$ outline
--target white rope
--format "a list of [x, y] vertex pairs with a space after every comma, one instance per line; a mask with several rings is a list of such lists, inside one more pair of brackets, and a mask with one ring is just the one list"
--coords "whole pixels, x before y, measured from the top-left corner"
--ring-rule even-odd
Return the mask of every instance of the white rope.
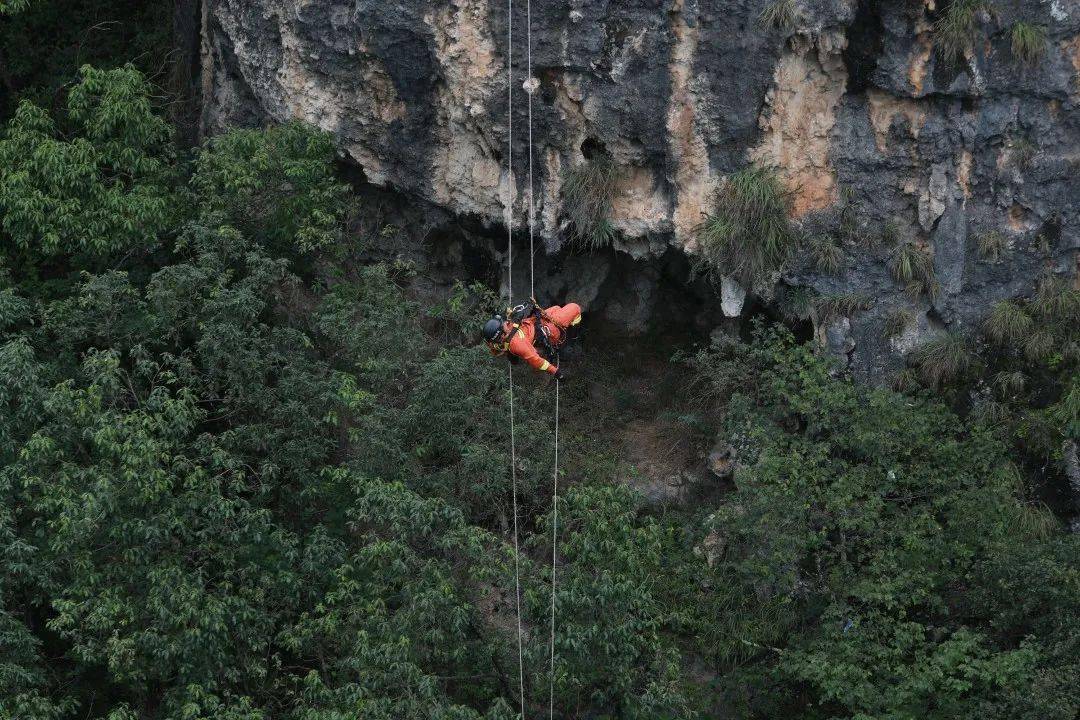
[[[514, 556], [515, 600], [519, 675], [519, 694], [521, 714], [521, 720], [525, 720], [525, 709], [522, 620], [521, 599], [519, 531], [519, 516], [517, 496], [516, 433], [513, 370], [512, 364], [508, 364], [509, 372], [508, 376], [510, 408], [512, 499]], [[508, 241], [508, 262], [507, 266], [508, 306], [513, 306], [513, 209], [515, 190], [513, 177], [513, 0], [508, 0], [507, 28], [508, 136], [508, 145], [507, 180], [509, 188], [507, 221]]]
[[528, 223], [530, 250], [530, 298], [535, 298], [535, 277], [534, 262], [535, 258], [534, 241], [534, 222], [535, 216], [533, 154], [533, 95], [537, 88], [533, 81], [532, 58], [531, 11], [531, 0], [526, 0], [527, 30], [527, 81], [528, 89], [527, 93], [528, 103], [528, 170], [529, 174], [528, 191], [529, 197], [528, 210], [529, 214]]
[[558, 479], [559, 457], [559, 421], [560, 381], [556, 379], [555, 423], [553, 493], [552, 552], [551, 601], [550, 634], [549, 718], [553, 719], [554, 713], [555, 645], [555, 632], [556, 588], [558, 513]]
[[516, 606], [518, 653], [519, 675], [519, 692], [522, 720], [525, 719], [524, 673], [523, 666], [523, 642], [520, 578], [518, 515], [516, 464], [516, 441], [514, 404], [513, 365], [509, 365], [510, 405], [511, 432], [512, 476], [513, 529], [514, 541], [515, 602]]
[[[533, 137], [533, 96], [539, 87], [533, 76], [532, 55], [531, 0], [526, 0], [527, 40], [527, 78], [526, 82], [527, 98], [528, 140], [528, 225], [530, 260], [530, 298], [535, 298], [535, 250], [534, 246], [535, 228], [534, 146]], [[555, 620], [558, 512], [558, 473], [560, 380], [556, 379], [553, 493], [552, 562], [551, 591], [549, 706], [549, 718], [554, 719], [555, 637]]]

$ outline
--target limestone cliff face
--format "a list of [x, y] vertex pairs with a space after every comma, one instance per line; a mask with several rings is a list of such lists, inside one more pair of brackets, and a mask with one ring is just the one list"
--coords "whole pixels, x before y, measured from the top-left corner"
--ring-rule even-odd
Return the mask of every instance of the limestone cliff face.
[[[915, 301], [919, 323], [907, 334], [909, 343], [945, 325], [972, 324], [998, 298], [1027, 294], [1042, 271], [1076, 274], [1080, 229], [1080, 0], [1012, 0], [979, 17], [975, 42], [962, 60], [947, 63], [934, 48], [933, 22], [948, 0], [795, 0], [796, 20], [791, 30], [762, 29], [757, 19], [769, 0], [532, 0], [535, 200], [539, 235], [553, 252], [564, 242], [560, 184], [566, 168], [584, 162], [586, 152], [607, 152], [618, 168], [619, 184], [611, 215], [622, 248], [634, 257], [658, 257], [671, 249], [695, 252], [694, 229], [711, 209], [715, 187], [725, 176], [753, 161], [775, 166], [793, 193], [793, 214], [808, 233], [836, 231], [843, 208], [857, 219], [858, 234], [873, 235], [888, 223], [903, 237], [931, 248], [942, 292], [935, 301]], [[205, 0], [203, 15], [203, 130], [300, 118], [330, 131], [368, 179], [488, 225], [524, 224], [527, 205], [525, 0], [514, 0], [513, 169], [508, 169], [507, 2], [484, 0]], [[896, 359], [904, 344], [882, 340], [880, 326], [891, 307], [913, 304], [887, 273], [886, 250], [850, 241], [846, 270], [832, 277], [813, 273], [796, 263], [781, 280], [824, 292], [859, 292], [877, 301], [872, 310], [819, 331], [865, 373]], [[1009, 28], [1022, 19], [1046, 30], [1046, 48], [1037, 64], [1024, 64], [1011, 52]], [[1004, 233], [1009, 248], [1000, 262], [985, 262], [975, 254], [975, 237], [994, 230]], [[639, 301], [649, 279], [624, 277]]]

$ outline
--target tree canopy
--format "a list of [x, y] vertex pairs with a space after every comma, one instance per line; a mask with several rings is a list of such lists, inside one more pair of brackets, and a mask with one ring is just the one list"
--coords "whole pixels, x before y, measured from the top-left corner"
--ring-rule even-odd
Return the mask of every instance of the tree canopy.
[[498, 719], [516, 718], [518, 678], [513, 566], [521, 564], [524, 679], [528, 715], [545, 711], [552, 681], [556, 716], [567, 718], [1075, 718], [1080, 707], [1080, 546], [1051, 513], [1028, 497], [1002, 436], [934, 401], [856, 385], [781, 327], [760, 327], [749, 342], [722, 341], [686, 360], [699, 425], [732, 441], [737, 462], [733, 489], [695, 507], [658, 508], [601, 470], [565, 473], [559, 512], [553, 677], [547, 625], [552, 600], [549, 396], [541, 385], [519, 387], [519, 431], [532, 445], [519, 459], [522, 553], [513, 555], [506, 371], [471, 340], [467, 329], [498, 301], [489, 289], [461, 284], [436, 308], [418, 301], [412, 270], [376, 258], [351, 229], [352, 199], [337, 171], [331, 138], [301, 124], [226, 133], [187, 153], [177, 148], [152, 87], [135, 67], [83, 69], [56, 112], [24, 100], [0, 132], [0, 718], [209, 720]]

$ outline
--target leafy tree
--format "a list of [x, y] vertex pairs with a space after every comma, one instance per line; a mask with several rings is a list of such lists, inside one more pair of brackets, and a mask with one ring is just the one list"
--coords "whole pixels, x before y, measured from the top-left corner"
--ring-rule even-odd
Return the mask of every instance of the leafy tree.
[[24, 101], [0, 136], [0, 226], [7, 242], [37, 258], [81, 252], [98, 254], [145, 249], [159, 240], [159, 234], [168, 227], [173, 211], [171, 194], [170, 127], [154, 114], [148, 98], [149, 89], [142, 75], [131, 66], [104, 72], [85, 66], [80, 72], [80, 83], [71, 90], [63, 118], [57, 123], [41, 108]]
[[[520, 557], [513, 554], [507, 376], [472, 340], [474, 322], [498, 302], [491, 290], [459, 287], [433, 309], [420, 306], [408, 265], [357, 261], [343, 233], [350, 205], [327, 136], [299, 125], [226, 134], [200, 148], [190, 168], [172, 148], [144, 77], [129, 68], [85, 71], [55, 118], [28, 103], [0, 131], [0, 506], [0, 717], [192, 720], [509, 719], [517, 715], [517, 642], [513, 569], [522, 572], [527, 713], [546, 710], [549, 652], [552, 430], [549, 389], [534, 376], [516, 375]], [[613, 451], [603, 434], [573, 446], [580, 459], [562, 469], [558, 527], [554, 708], [559, 717], [1073, 718], [1080, 706], [1075, 687], [1079, 639], [1077, 541], [1024, 492], [999, 431], [966, 423], [932, 401], [856, 387], [783, 331], [760, 331], [753, 343], [723, 342], [693, 358], [692, 413], [711, 419], [736, 448], [735, 489], [720, 501], [658, 511], [610, 479]], [[1022, 307], [1052, 339], [1035, 366], [1001, 367], [1000, 387], [1017, 394], [1045, 376], [1059, 389], [1025, 416], [1064, 437], [1077, 427], [1074, 295], [1055, 284]], [[595, 415], [563, 411], [565, 437], [582, 437]], [[564, 400], [591, 404], [594, 390], [579, 384]], [[1006, 353], [1017, 363], [1035, 355], [1026, 345]]]
[[215, 213], [223, 213], [230, 222], [252, 237], [264, 238], [272, 244], [292, 243], [303, 252], [328, 247], [338, 239], [345, 207], [346, 186], [335, 181], [331, 162], [335, 154], [330, 135], [310, 132], [303, 124], [292, 123], [264, 131], [237, 130], [212, 140], [198, 156], [192, 182], [204, 218]]
[[[421, 309], [407, 300], [392, 270], [380, 265], [345, 268], [315, 282], [311, 251], [338, 237], [345, 203], [322, 135], [299, 126], [222, 138], [203, 151], [189, 186], [157, 181], [175, 172], [168, 152], [149, 157], [157, 136], [102, 108], [135, 89], [132, 72], [87, 73], [70, 98], [68, 116], [86, 127], [84, 145], [109, 162], [129, 162], [128, 194], [160, 192], [170, 204], [195, 210], [160, 218], [169, 254], [146, 255], [129, 271], [84, 272], [75, 285], [35, 296], [38, 286], [0, 288], [0, 418], [3, 568], [0, 626], [12, 652], [0, 661], [6, 713], [60, 718], [95, 707], [107, 717], [330, 718], [363, 712], [365, 717], [507, 717], [503, 633], [478, 611], [477, 597], [507, 583], [508, 562], [499, 543], [462, 513], [490, 518], [490, 497], [462, 503], [437, 478], [464, 482], [474, 457], [491, 458], [489, 484], [505, 490], [505, 388], [494, 379], [479, 403], [448, 407], [441, 420], [464, 429], [479, 415], [488, 426], [461, 454], [416, 452], [427, 419], [419, 409], [436, 391], [467, 399], [473, 384], [464, 364], [452, 383], [445, 372], [450, 361], [426, 348]], [[252, 197], [294, 209], [295, 224], [251, 223], [242, 210]], [[32, 259], [78, 248], [44, 244], [50, 225], [25, 226], [23, 252]], [[104, 204], [101, 252], [121, 248], [123, 206]], [[450, 350], [460, 364], [476, 362], [471, 350]], [[49, 672], [45, 656], [67, 658], [64, 668]], [[258, 148], [255, 162], [241, 163], [240, 148]]]
[[[888, 718], [972, 716], [1020, 695], [1035, 677], [1059, 678], [1070, 672], [1072, 660], [1051, 649], [1061, 642], [1061, 617], [1039, 632], [1019, 616], [1001, 623], [1000, 610], [982, 604], [1002, 555], [1027, 551], [1047, 562], [1062, 555], [1043, 539], [1057, 536], [1057, 526], [1044, 510], [1019, 501], [1015, 476], [992, 434], [967, 428], [942, 406], [912, 401], [885, 390], [867, 390], [834, 378], [830, 365], [780, 331], [759, 331], [755, 343], [737, 352], [738, 362], [756, 370], [747, 390], [729, 401], [724, 428], [740, 447], [736, 493], [708, 522], [724, 550], [715, 565], [718, 585], [735, 585], [745, 602], [734, 611], [743, 615], [762, 605], [780, 608], [789, 634], [752, 638], [794, 703], [799, 687], [809, 688], [830, 717]], [[1065, 589], [1060, 577], [1048, 578], [1042, 592], [1052, 595]], [[1068, 717], [1077, 710], [1066, 701], [1050, 717]]]
[[[695, 716], [682, 679], [682, 662], [676, 644], [664, 633], [667, 619], [664, 589], [666, 529], [661, 523], [639, 514], [640, 499], [625, 487], [586, 487], [571, 488], [560, 502], [555, 608], [555, 686], [560, 705], [571, 711], [572, 716], [638, 718], [674, 717], [687, 718]], [[546, 627], [550, 588], [530, 592], [531, 613], [540, 627]], [[545, 532], [531, 539], [532, 545], [550, 549], [553, 514], [544, 518]], [[538, 686], [547, 687], [549, 674], [545, 655], [536, 658]]]

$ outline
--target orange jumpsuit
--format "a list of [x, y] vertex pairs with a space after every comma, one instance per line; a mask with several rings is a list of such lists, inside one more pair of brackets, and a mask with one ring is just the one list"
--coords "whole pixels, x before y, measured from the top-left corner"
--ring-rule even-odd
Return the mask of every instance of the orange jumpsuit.
[[[539, 371], [554, 374], [558, 371], [558, 367], [552, 364], [538, 353], [535, 346], [536, 339], [535, 317], [528, 317], [522, 321], [517, 329], [510, 322], [504, 323], [504, 337], [510, 338], [508, 342], [495, 348], [494, 352], [499, 353], [507, 351], [527, 362], [530, 366]], [[544, 327], [547, 331], [550, 344], [558, 349], [564, 342], [566, 329], [581, 322], [582, 311], [579, 305], [572, 303], [562, 306], [553, 306], [544, 311], [545, 317], [542, 321]]]

